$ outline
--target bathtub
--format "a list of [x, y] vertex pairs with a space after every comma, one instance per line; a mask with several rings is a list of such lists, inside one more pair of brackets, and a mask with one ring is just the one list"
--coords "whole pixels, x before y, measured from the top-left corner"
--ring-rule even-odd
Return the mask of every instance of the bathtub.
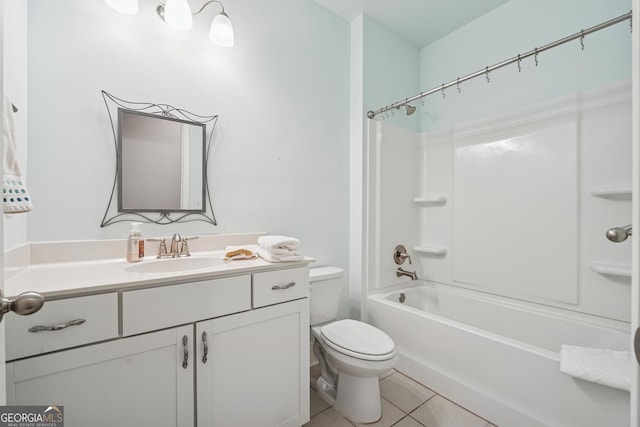
[[479, 415], [502, 427], [547, 426], [559, 427], [590, 426], [629, 426], [629, 393], [571, 377], [559, 371], [559, 352], [561, 343], [628, 351], [630, 344], [629, 324], [540, 305], [523, 302], [425, 281], [415, 281], [409, 286], [371, 294], [367, 298], [367, 321], [391, 335], [400, 356], [397, 369]]

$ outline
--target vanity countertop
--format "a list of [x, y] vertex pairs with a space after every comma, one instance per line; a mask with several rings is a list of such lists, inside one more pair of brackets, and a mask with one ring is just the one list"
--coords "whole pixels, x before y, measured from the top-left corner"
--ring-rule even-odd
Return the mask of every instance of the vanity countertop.
[[[19, 269], [5, 280], [5, 296], [14, 296], [27, 291], [39, 292], [48, 300], [109, 292], [151, 287], [182, 282], [191, 282], [279, 269], [305, 266], [315, 260], [306, 256], [302, 261], [271, 263], [260, 258], [222, 262], [225, 251], [222, 249], [210, 251], [192, 251], [191, 257], [157, 259], [148, 255], [139, 263], [129, 263], [122, 257], [70, 261], [63, 258], [48, 262], [36, 262]], [[155, 271], [153, 264], [168, 265], [159, 263], [173, 263], [174, 266], [184, 261], [185, 268], [173, 267], [167, 270]]]
[[[12, 296], [28, 291], [40, 292], [46, 299], [54, 299], [114, 291], [156, 286], [182, 281], [189, 282], [277, 269], [307, 265], [314, 260], [308, 257], [301, 261], [281, 263], [269, 263], [260, 258], [249, 260], [230, 261], [219, 264], [212, 261], [212, 266], [203, 268], [156, 272], [133, 272], [126, 269], [139, 263], [131, 264], [123, 259], [111, 259], [99, 261], [66, 262], [34, 265], [24, 269], [5, 282], [5, 295]], [[190, 258], [209, 257], [221, 259], [224, 255], [223, 251], [195, 254]], [[142, 260], [141, 263], [161, 263], [172, 259], [152, 260]]]

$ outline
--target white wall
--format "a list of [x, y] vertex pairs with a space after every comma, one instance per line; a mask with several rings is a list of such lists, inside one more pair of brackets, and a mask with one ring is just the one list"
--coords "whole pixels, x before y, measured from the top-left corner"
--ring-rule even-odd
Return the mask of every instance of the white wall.
[[101, 89], [129, 101], [168, 103], [199, 114], [220, 114], [210, 160], [209, 177], [217, 228], [201, 222], [166, 226], [142, 225], [144, 236], [169, 235], [176, 232], [186, 235], [255, 231], [292, 235], [302, 239], [304, 252], [318, 260], [318, 265], [331, 264], [346, 268], [348, 259], [348, 172], [349, 24], [310, 0], [293, 0], [225, 2], [225, 8], [235, 25], [236, 46], [229, 50], [215, 46], [207, 40], [208, 25], [217, 11], [214, 5], [195, 18], [195, 29], [183, 33], [166, 26], [155, 13], [157, 1], [140, 0], [140, 13], [134, 16], [122, 15], [109, 8], [103, 1], [30, 0], [28, 41], [29, 129], [29, 183], [35, 210], [29, 216], [28, 241], [76, 240], [126, 237], [128, 224], [99, 227], [113, 182], [115, 167], [114, 143], [100, 93]]
[[361, 296], [366, 293], [366, 269], [365, 264], [367, 249], [366, 239], [364, 239], [365, 227], [365, 196], [366, 170], [364, 158], [366, 135], [363, 119], [364, 103], [364, 16], [361, 14], [350, 23], [350, 106], [349, 175], [349, 199], [350, 203], [349, 216], [349, 246], [350, 244], [348, 302], [349, 312], [353, 318], [361, 319], [365, 299]]

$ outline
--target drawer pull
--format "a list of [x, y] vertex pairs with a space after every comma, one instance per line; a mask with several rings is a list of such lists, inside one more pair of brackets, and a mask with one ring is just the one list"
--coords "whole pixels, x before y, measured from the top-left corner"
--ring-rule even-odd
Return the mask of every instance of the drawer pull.
[[182, 339], [183, 349], [183, 358], [182, 367], [187, 370], [188, 364], [189, 355], [188, 346], [188, 339], [187, 335], [184, 335]]
[[296, 285], [296, 283], [295, 282], [291, 282], [285, 285], [273, 285], [271, 289], [275, 291], [276, 290], [283, 290], [288, 289]]
[[206, 364], [208, 359], [208, 348], [207, 335], [206, 331], [203, 331], [202, 335], [203, 347], [203, 353], [202, 360], [203, 364]]
[[46, 326], [39, 325], [29, 328], [28, 331], [34, 333], [44, 331], [57, 331], [65, 329], [72, 326], [77, 326], [81, 325], [86, 322], [86, 319], [80, 318], [61, 324]]

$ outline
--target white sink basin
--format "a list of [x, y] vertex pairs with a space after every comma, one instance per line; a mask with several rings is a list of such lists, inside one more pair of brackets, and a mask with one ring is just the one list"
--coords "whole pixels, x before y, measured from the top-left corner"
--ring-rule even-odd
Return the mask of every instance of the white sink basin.
[[183, 257], [181, 258], [168, 258], [162, 259], [144, 260], [139, 263], [134, 264], [127, 267], [124, 269], [130, 272], [147, 273], [157, 273], [176, 272], [210, 268], [223, 264], [223, 260], [220, 258], [208, 257]]

